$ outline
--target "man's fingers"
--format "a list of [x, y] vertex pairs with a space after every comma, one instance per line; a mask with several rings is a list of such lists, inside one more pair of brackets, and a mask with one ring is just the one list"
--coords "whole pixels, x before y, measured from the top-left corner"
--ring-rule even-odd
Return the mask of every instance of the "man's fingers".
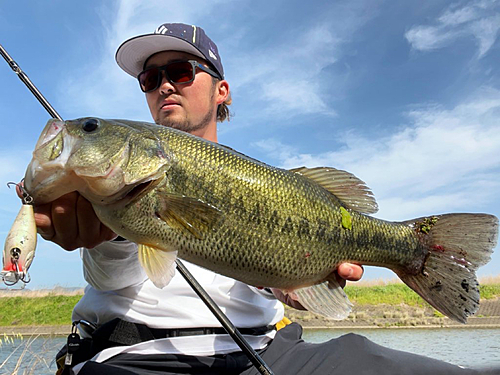
[[51, 219], [52, 206], [50, 203], [43, 205], [34, 207], [34, 212], [35, 222], [37, 227], [37, 231], [43, 238], [47, 240], [51, 240], [55, 235], [55, 231]]
[[76, 212], [76, 203], [79, 195], [74, 191], [73, 193], [67, 194], [52, 203], [52, 219], [55, 235], [53, 241], [62, 247], [67, 250], [73, 250], [79, 246], [79, 244], [74, 242], [74, 239], [78, 238], [78, 224]]
[[[14, 185], [16, 186], [16, 192], [18, 196], [18, 197], [22, 199], [23, 197], [23, 193], [20, 186], [19, 185], [19, 184]], [[19, 183], [23, 185], [23, 182]]]
[[275, 297], [280, 301], [284, 303], [289, 306], [299, 310], [306, 310], [300, 303], [297, 298], [295, 294], [296, 293], [285, 293], [279, 289], [273, 288], [271, 290]]
[[354, 264], [348, 263], [343, 263], [337, 268], [337, 272], [339, 276], [343, 279], [350, 281], [356, 281], [360, 280], [363, 275], [364, 271], [362, 266]]
[[91, 203], [81, 196], [79, 196], [77, 202], [77, 215], [79, 234], [78, 232], [79, 238], [83, 245], [88, 248], [92, 248], [105, 241], [109, 241], [117, 237], [117, 235], [103, 224], [99, 220], [95, 212]]
[[119, 236], [110, 229], [103, 224], [101, 222], [100, 227], [100, 237], [103, 242], [106, 241], [110, 241], [115, 239], [115, 238]]
[[73, 192], [65, 195], [48, 204], [34, 206], [35, 214], [35, 219], [38, 233], [45, 239], [54, 242], [66, 250], [74, 250], [80, 247], [92, 248], [103, 242], [116, 238], [116, 234], [100, 222], [90, 202], [85, 199], [77, 192]]
[[79, 194], [76, 204], [77, 221], [78, 235], [79, 239], [84, 243], [86, 247], [92, 248], [102, 241], [100, 237], [101, 228], [101, 224], [95, 213], [93, 208], [90, 202], [81, 196]]

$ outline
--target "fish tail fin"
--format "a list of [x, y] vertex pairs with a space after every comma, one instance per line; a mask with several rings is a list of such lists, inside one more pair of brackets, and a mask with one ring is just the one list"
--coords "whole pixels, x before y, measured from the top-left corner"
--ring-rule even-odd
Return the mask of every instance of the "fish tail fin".
[[468, 316], [473, 314], [479, 309], [479, 284], [477, 280], [475, 270], [488, 262], [498, 239], [498, 220], [495, 216], [484, 214], [447, 214], [414, 220], [404, 223], [411, 225], [423, 236], [428, 247], [427, 257], [421, 270], [416, 274], [410, 274], [401, 270], [396, 272], [401, 279], [431, 305], [439, 311], [454, 320], [465, 324]]

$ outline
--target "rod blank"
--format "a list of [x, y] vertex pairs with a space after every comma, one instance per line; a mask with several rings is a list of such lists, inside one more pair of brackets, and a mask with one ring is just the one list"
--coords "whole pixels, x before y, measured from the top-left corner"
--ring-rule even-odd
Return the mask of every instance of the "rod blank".
[[0, 44], [0, 53], [12, 69], [18, 76], [21, 80], [33, 94], [42, 105], [53, 118], [56, 118], [62, 121], [61, 117], [31, 81], [29, 78], [22, 70], [19, 66], [11, 57], [4, 48]]

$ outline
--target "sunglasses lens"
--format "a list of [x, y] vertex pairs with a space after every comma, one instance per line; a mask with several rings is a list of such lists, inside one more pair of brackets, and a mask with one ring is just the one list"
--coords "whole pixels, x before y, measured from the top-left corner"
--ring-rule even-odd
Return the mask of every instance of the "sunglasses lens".
[[169, 79], [174, 83], [186, 83], [191, 81], [194, 79], [193, 68], [190, 62], [176, 62], [166, 66], [166, 72]]
[[142, 91], [145, 92], [151, 91], [157, 88], [161, 79], [161, 71], [157, 68], [153, 68], [142, 72], [138, 77], [138, 78]]
[[176, 84], [188, 83], [194, 80], [194, 73], [192, 63], [185, 61], [187, 62], [176, 62], [168, 64], [162, 67], [155, 67], [144, 71], [139, 74], [138, 79], [143, 92], [147, 92], [155, 90], [160, 86], [162, 79], [162, 70], [165, 70], [168, 80]]

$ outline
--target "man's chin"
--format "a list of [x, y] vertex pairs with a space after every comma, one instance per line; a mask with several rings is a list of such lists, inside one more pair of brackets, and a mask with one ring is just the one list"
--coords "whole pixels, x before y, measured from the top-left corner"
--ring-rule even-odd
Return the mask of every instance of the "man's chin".
[[173, 116], [168, 116], [170, 117], [165, 117], [156, 122], [157, 124], [172, 128], [183, 131], [187, 132], [191, 132], [198, 129], [198, 127], [194, 126], [188, 121], [184, 119], [177, 118]]
[[157, 124], [161, 125], [178, 129], [183, 127], [186, 123], [186, 119], [173, 113], [161, 113], [155, 121]]
[[157, 124], [169, 127], [190, 133], [204, 128], [210, 124], [211, 120], [216, 118], [213, 110], [207, 113], [205, 117], [201, 119], [198, 123], [193, 123], [187, 118], [185, 113], [179, 113], [175, 111], [161, 112], [159, 113], [158, 117], [155, 121]]

